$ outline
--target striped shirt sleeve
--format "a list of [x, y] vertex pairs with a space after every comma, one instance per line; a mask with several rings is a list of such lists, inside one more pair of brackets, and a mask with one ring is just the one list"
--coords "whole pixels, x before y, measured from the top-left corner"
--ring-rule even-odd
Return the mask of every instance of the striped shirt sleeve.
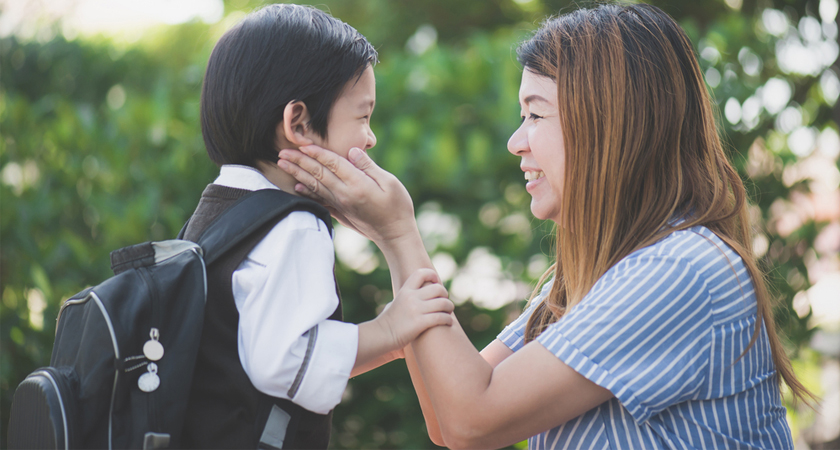
[[707, 375], [709, 365], [712, 322], [708, 288], [704, 277], [687, 259], [641, 252], [624, 259], [602, 276], [580, 303], [559, 321], [549, 326], [536, 340], [561, 360], [586, 378], [611, 391], [639, 424], [672, 405], [691, 398], [699, 392]]
[[538, 304], [542, 302], [550, 289], [553, 279], [543, 286], [540, 293], [533, 300], [523, 313], [506, 327], [497, 337], [497, 338], [513, 351], [516, 352], [524, 346], [524, 336], [528, 320]]

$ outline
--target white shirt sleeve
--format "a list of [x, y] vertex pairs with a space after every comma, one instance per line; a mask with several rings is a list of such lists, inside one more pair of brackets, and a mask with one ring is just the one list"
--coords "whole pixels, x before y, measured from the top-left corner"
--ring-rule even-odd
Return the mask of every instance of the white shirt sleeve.
[[328, 319], [339, 303], [333, 274], [334, 250], [332, 239], [326, 226], [309, 212], [296, 211], [280, 221], [250, 253], [233, 274], [232, 289], [239, 316], [238, 345], [240, 360], [247, 375], [258, 390], [271, 396], [288, 399], [313, 412], [325, 414], [334, 408], [340, 401], [356, 359], [358, 344], [358, 325]]

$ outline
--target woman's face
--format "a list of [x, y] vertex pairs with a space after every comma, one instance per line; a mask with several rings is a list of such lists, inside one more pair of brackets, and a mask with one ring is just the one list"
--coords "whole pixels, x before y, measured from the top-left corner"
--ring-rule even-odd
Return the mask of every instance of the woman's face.
[[531, 210], [535, 217], [544, 220], [552, 220], [558, 223], [560, 219], [565, 160], [563, 136], [559, 119], [558, 92], [555, 81], [548, 77], [534, 73], [526, 68], [523, 72], [519, 95], [522, 123], [510, 138], [507, 146], [509, 151], [521, 158], [520, 166], [525, 175], [526, 190], [532, 195]]

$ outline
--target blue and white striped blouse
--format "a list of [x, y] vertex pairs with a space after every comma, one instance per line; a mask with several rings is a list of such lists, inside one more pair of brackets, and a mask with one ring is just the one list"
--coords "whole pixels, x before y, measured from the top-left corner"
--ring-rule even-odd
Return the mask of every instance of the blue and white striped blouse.
[[[549, 326], [536, 340], [571, 368], [614, 394], [614, 398], [564, 424], [528, 439], [530, 449], [747, 448], [794, 448], [781, 399], [767, 336], [763, 329], [756, 343], [738, 360], [750, 341], [756, 321], [755, 297], [750, 277], [739, 255], [705, 227], [696, 227], [673, 234], [624, 258], [601, 277], [584, 299], [559, 321]], [[497, 337], [515, 352], [524, 346], [523, 338], [528, 316], [548, 292], [550, 281], [528, 309]]]

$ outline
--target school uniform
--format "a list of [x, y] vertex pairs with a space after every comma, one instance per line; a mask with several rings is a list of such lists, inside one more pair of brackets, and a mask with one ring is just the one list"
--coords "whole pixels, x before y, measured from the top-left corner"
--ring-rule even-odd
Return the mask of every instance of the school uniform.
[[[655, 244], [632, 253], [608, 270], [579, 304], [535, 339], [583, 377], [611, 391], [615, 397], [563, 425], [529, 438], [529, 449], [615, 449], [793, 448], [767, 335], [763, 327], [755, 344], [739, 359], [753, 336], [757, 318], [756, 301], [753, 285], [741, 257], [706, 227], [695, 227], [671, 234]], [[550, 290], [549, 281], [529, 308], [497, 337], [515, 352], [522, 348], [527, 318]]]
[[[355, 362], [358, 345], [358, 325], [342, 322], [340, 300], [334, 277], [334, 251], [330, 227], [309, 211], [294, 211], [278, 222], [272, 223], [208, 268], [208, 298], [205, 313], [205, 323], [186, 420], [184, 436], [185, 446], [197, 448], [234, 448], [279, 447], [278, 442], [285, 448], [326, 448], [329, 441], [332, 410], [340, 401]], [[186, 232], [186, 239], [196, 239], [208, 224], [239, 198], [253, 190], [277, 188], [255, 169], [246, 166], [224, 165], [217, 180], [206, 188]]]

